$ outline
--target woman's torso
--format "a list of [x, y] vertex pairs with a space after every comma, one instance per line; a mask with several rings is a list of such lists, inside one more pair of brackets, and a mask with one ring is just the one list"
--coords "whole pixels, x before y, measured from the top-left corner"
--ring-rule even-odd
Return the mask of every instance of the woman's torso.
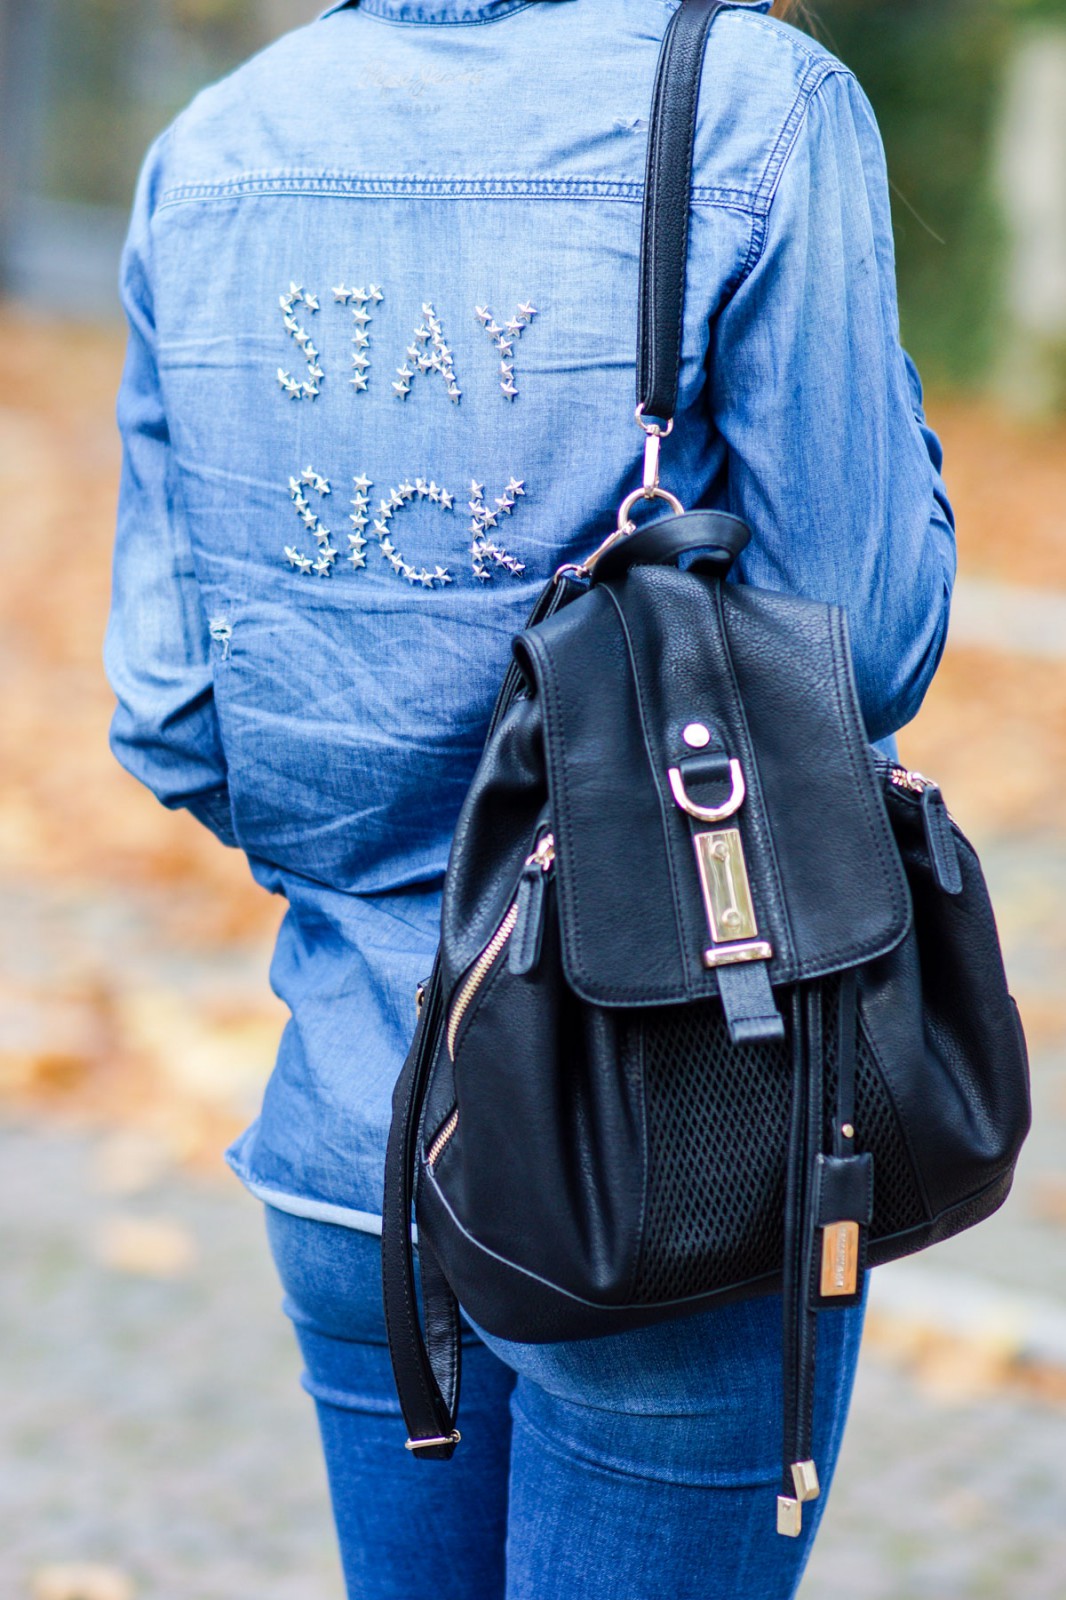
[[[543, 0], [538, 4], [376, 4], [343, 7], [280, 42], [195, 102], [158, 146], [151, 171], [151, 303], [170, 450], [168, 496], [189, 545], [204, 627], [234, 830], [261, 880], [290, 900], [272, 975], [293, 1013], [261, 1120], [232, 1156], [247, 1181], [308, 1203], [375, 1212], [389, 1094], [412, 1027], [414, 985], [432, 963], [442, 870], [510, 645], [542, 584], [561, 561], [588, 552], [611, 528], [618, 502], [639, 480], [643, 439], [633, 420], [636, 293], [649, 93], [669, 7], [658, 0]], [[719, 17], [710, 46], [699, 126], [679, 420], [664, 456], [664, 479], [686, 504], [731, 504], [727, 450], [711, 419], [706, 370], [715, 313], [748, 270], [803, 106], [840, 64], [756, 5]]]

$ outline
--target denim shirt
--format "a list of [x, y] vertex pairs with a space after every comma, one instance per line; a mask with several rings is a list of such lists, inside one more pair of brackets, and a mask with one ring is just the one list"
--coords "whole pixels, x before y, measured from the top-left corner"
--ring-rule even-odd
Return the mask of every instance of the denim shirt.
[[[200, 94], [150, 150], [139, 184], [121, 276], [130, 339], [118, 410], [125, 451], [106, 664], [117, 700], [111, 739], [116, 756], [168, 806], [183, 806], [247, 857], [257, 881], [287, 899], [271, 980], [291, 1012], [260, 1116], [228, 1154], [253, 1191], [295, 1212], [374, 1227], [392, 1088], [413, 1031], [415, 986], [433, 963], [447, 850], [514, 636], [553, 569], [592, 550], [613, 526], [618, 502], [641, 481], [642, 436], [633, 419], [637, 280], [648, 107], [660, 41], [674, 5], [647, 0], [366, 0], [336, 6]], [[767, 0], [726, 10], [713, 28], [699, 106], [679, 410], [662, 477], [685, 505], [729, 508], [755, 529], [739, 568], [745, 582], [840, 603], [848, 612], [859, 695], [871, 738], [883, 739], [914, 716], [943, 649], [954, 564], [953, 522], [916, 372], [900, 348], [885, 159], [871, 108], [852, 75], [815, 41], [769, 16]]]

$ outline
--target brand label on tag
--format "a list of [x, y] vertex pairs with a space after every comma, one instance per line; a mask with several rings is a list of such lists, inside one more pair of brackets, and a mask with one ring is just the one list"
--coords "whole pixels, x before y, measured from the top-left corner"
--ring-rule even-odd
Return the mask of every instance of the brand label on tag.
[[859, 1224], [851, 1221], [829, 1223], [823, 1230], [823, 1242], [820, 1292], [823, 1297], [850, 1296], [856, 1293], [858, 1276]]

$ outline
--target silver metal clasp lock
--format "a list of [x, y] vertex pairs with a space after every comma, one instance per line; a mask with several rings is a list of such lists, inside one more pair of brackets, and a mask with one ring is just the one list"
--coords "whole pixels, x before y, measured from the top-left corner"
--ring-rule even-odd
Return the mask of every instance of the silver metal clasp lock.
[[555, 572], [556, 580], [565, 575], [578, 578], [588, 577], [600, 559], [621, 540], [636, 531], [636, 525], [632, 520], [632, 513], [640, 500], [664, 500], [677, 515], [683, 515], [685, 508], [676, 496], [661, 486], [659, 479], [661, 440], [669, 436], [675, 424], [671, 418], [665, 425], [645, 421], [643, 405], [636, 406], [635, 417], [645, 436], [645, 442], [642, 486], [628, 495], [619, 506], [616, 528], [589, 557], [579, 563], [566, 563]]
[[[772, 945], [760, 938], [740, 831], [737, 827], [694, 833], [693, 840], [711, 943], [703, 952], [703, 964], [709, 968], [772, 959]], [[667, 769], [671, 792], [677, 806], [695, 821], [717, 824], [738, 813], [748, 793], [740, 763], [735, 759], [729, 761], [731, 793], [724, 803], [716, 807], [698, 805], [688, 794], [680, 766]]]

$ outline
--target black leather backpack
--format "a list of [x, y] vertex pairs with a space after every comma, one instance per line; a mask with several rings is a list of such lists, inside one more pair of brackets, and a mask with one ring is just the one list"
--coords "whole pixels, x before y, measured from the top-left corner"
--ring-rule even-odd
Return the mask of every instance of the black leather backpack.
[[[975, 1224], [1003, 1203], [1030, 1120], [1026, 1052], [979, 863], [933, 784], [882, 759], [868, 745], [854, 687], [845, 617], [838, 608], [723, 581], [750, 534], [738, 519], [712, 510], [687, 513], [658, 485], [658, 451], [676, 402], [693, 130], [703, 55], [717, 0], [685, 0], [667, 29], [654, 93], [644, 219], [637, 414], [648, 435], [644, 484], [622, 504], [617, 532], [587, 562], [556, 574], [515, 645], [480, 766], [458, 823], [445, 885], [440, 949], [396, 1096], [387, 1162], [383, 1246], [384, 1295], [396, 1382], [415, 1454], [445, 1460], [458, 1444], [459, 1307], [497, 1336], [534, 1343], [614, 1333], [737, 1298], [784, 1290], [785, 1412], [778, 1532], [794, 1537], [819, 1486], [810, 1443], [817, 1316], [860, 1299], [866, 1267], [907, 1255]], [[641, 500], [670, 502], [672, 515], [638, 531], [629, 518]], [[425, 1327], [418, 1322], [410, 1221], [416, 1206]]]

